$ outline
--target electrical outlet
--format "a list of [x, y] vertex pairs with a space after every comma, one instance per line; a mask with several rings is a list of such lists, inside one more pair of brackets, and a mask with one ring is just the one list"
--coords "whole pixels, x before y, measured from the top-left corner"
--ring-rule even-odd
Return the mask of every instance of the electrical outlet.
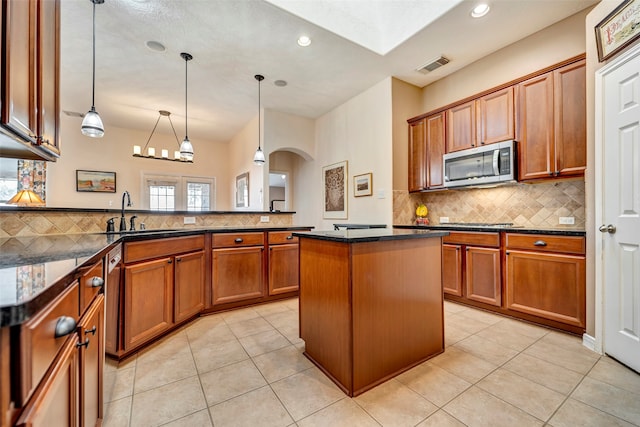
[[184, 217], [184, 219], [183, 223], [186, 224], [195, 224], [196, 222], [196, 221], [195, 217]]
[[260, 222], [266, 223], [269, 222], [269, 216], [261, 216], [260, 218]]
[[439, 221], [441, 224], [448, 223], [449, 223], [449, 217], [441, 217], [440, 216]]
[[385, 191], [384, 189], [380, 189], [376, 191], [377, 195], [377, 198], [380, 199], [384, 199], [385, 197]]
[[559, 217], [559, 224], [564, 225], [573, 225], [575, 224], [575, 220], [574, 217]]

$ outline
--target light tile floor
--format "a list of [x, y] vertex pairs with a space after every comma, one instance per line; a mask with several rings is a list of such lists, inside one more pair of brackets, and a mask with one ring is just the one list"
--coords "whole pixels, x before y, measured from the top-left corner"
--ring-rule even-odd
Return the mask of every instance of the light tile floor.
[[105, 427], [128, 426], [300, 426], [493, 426], [640, 426], [640, 376], [608, 357], [602, 357], [583, 347], [579, 338], [452, 303], [445, 303], [445, 352], [355, 398], [349, 398], [302, 355], [304, 343], [298, 336], [298, 300], [293, 299], [199, 318], [148, 349], [118, 364], [109, 360], [105, 372]]

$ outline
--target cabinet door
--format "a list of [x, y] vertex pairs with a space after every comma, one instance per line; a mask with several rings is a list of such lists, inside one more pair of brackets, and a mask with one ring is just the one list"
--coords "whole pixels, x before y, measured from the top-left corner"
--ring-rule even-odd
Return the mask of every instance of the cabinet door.
[[204, 276], [205, 258], [203, 250], [198, 252], [175, 256], [175, 286], [174, 317], [176, 323], [194, 316], [204, 308], [205, 302], [205, 289]]
[[37, 51], [37, 4], [36, 0], [10, 0], [2, 3], [6, 10], [4, 40], [5, 44], [3, 77], [2, 86], [2, 123], [26, 140], [35, 143], [37, 134], [36, 99], [37, 95], [36, 79]]
[[554, 71], [555, 131], [555, 158], [556, 162], [554, 173], [557, 176], [583, 175], [586, 167], [586, 82], [585, 59], [576, 63], [571, 64]]
[[504, 89], [484, 96], [478, 99], [477, 104], [478, 126], [478, 142], [482, 145], [494, 143], [502, 141], [514, 139], [514, 104], [513, 87], [509, 87]]
[[274, 295], [289, 292], [297, 291], [299, 287], [299, 249], [298, 244], [284, 244], [269, 246], [269, 295]]
[[212, 282], [213, 305], [220, 304], [262, 297], [264, 293], [263, 247], [250, 247], [213, 249]]
[[409, 125], [409, 146], [408, 155], [409, 159], [408, 172], [408, 188], [410, 192], [420, 191], [427, 188], [427, 174], [426, 167], [427, 163], [426, 142], [425, 127], [426, 121], [424, 119]]
[[16, 424], [18, 426], [41, 427], [79, 427], [78, 410], [78, 352], [76, 346], [78, 339], [78, 335], [74, 333], [67, 339], [51, 369], [24, 410]]
[[443, 160], [443, 155], [445, 152], [446, 137], [445, 136], [445, 117], [446, 113], [444, 112], [426, 118], [426, 147], [427, 153], [426, 157], [427, 163], [427, 186], [429, 189], [443, 187], [444, 183]]
[[500, 250], [493, 248], [466, 247], [466, 298], [472, 300], [497, 306], [501, 306], [502, 301], [501, 294], [501, 289]]
[[442, 244], [442, 277], [444, 294], [445, 293], [458, 296], [462, 296], [462, 256], [461, 246], [458, 245]]
[[447, 111], [447, 135], [446, 150], [448, 153], [474, 147], [476, 146], [476, 113], [475, 100], [471, 101], [452, 108]]
[[523, 82], [518, 85], [518, 115], [519, 125], [518, 158], [519, 167], [518, 172], [519, 180], [546, 178], [553, 176], [555, 169], [554, 136], [553, 73], [548, 73]]
[[59, 54], [60, 50], [59, 45], [59, 0], [39, 0], [38, 5], [39, 31], [38, 45], [37, 88], [37, 103], [39, 107], [37, 120], [38, 126], [39, 145], [58, 156], [60, 155], [59, 144]]
[[513, 310], [580, 327], [585, 327], [585, 258], [581, 256], [508, 250], [506, 258], [507, 262], [506, 273], [506, 303], [508, 309]]
[[146, 342], [153, 337], [166, 330], [172, 325], [173, 305], [173, 258], [168, 257], [153, 261], [139, 263], [125, 266], [124, 302], [124, 348], [126, 352]]
[[103, 388], [104, 348], [104, 295], [99, 295], [92, 304], [87, 312], [78, 325], [78, 333], [80, 338], [79, 355], [79, 363], [80, 383], [79, 416], [83, 427], [93, 427], [98, 425], [98, 421], [103, 419]]

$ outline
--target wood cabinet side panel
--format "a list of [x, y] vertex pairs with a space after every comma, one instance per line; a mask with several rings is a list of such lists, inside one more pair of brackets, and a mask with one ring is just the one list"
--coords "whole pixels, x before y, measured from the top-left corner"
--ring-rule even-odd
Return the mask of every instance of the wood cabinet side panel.
[[427, 162], [426, 143], [425, 120], [421, 120], [409, 125], [408, 169], [408, 190], [411, 192], [423, 190], [427, 188], [427, 173], [426, 166]]
[[351, 291], [349, 257], [349, 245], [343, 243], [324, 241], [300, 237], [300, 336], [305, 342], [305, 353], [322, 366], [339, 382], [348, 390], [352, 388], [352, 352]]
[[358, 243], [352, 244], [353, 366], [353, 389], [354, 395], [375, 383], [444, 350], [442, 284], [440, 272], [441, 266], [441, 238], [431, 238]]

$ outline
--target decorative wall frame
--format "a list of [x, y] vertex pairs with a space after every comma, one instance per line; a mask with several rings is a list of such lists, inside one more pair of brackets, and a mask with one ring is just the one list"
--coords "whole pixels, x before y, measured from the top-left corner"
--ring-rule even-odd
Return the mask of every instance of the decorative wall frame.
[[625, 0], [605, 18], [595, 26], [595, 31], [599, 62], [602, 62], [619, 52], [639, 37], [640, 37], [640, 0]]
[[323, 218], [330, 219], [348, 219], [347, 203], [348, 187], [347, 188], [348, 167], [347, 160], [342, 162], [322, 167], [323, 208]]
[[367, 173], [363, 174], [354, 176], [354, 197], [368, 196], [372, 196], [372, 173]]
[[249, 207], [249, 172], [244, 173], [236, 177], [236, 207]]
[[83, 170], [76, 170], [76, 192], [97, 192], [116, 193], [116, 173], [114, 172], [95, 171]]

